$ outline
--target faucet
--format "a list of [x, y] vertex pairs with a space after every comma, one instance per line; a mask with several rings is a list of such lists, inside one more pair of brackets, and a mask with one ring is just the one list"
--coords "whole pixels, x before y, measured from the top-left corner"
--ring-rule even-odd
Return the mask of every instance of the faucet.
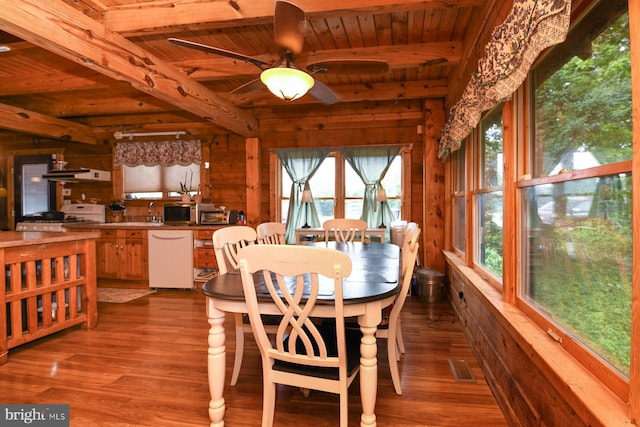
[[151, 208], [154, 204], [154, 201], [152, 201], [148, 204], [147, 213], [150, 214], [151, 214], [152, 210], [151, 212]]

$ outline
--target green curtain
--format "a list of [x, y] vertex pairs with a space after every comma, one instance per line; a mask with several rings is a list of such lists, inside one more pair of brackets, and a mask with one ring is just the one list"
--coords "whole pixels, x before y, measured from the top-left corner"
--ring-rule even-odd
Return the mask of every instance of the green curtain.
[[386, 226], [393, 220], [392, 216], [392, 212], [387, 202], [377, 203], [376, 197], [378, 190], [383, 189], [381, 182], [394, 159], [399, 153], [402, 147], [400, 146], [382, 146], [380, 147], [347, 147], [339, 149], [343, 156], [362, 180], [365, 185], [365, 191], [363, 201], [363, 208], [361, 219], [366, 221], [369, 228], [377, 228], [382, 224], [384, 216]]
[[292, 182], [288, 215], [285, 238], [287, 243], [296, 244], [295, 229], [300, 227], [306, 223], [312, 227], [316, 228], [321, 226], [312, 196], [312, 203], [305, 207], [301, 202], [302, 194], [305, 189], [311, 191], [309, 184], [309, 180], [315, 173], [321, 164], [330, 152], [330, 148], [319, 148], [315, 149], [296, 149], [276, 150], [277, 154]]

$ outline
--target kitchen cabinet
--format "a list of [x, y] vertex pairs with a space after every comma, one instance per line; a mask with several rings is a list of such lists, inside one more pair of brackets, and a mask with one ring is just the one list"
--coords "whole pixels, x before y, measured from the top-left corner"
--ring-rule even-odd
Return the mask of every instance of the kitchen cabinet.
[[213, 247], [212, 235], [215, 230], [194, 230], [194, 249], [193, 253], [194, 259], [194, 278], [196, 282], [205, 282], [214, 277], [217, 272], [217, 264], [215, 254]]
[[146, 230], [134, 229], [114, 229], [107, 229], [79, 230], [77, 231], [100, 231], [100, 237], [96, 243], [97, 277], [101, 279], [142, 280], [148, 280], [148, 243]]
[[[75, 231], [92, 231], [101, 233], [96, 243], [97, 278], [102, 279], [111, 279], [141, 281], [149, 281], [149, 258], [148, 254], [149, 242], [147, 233], [149, 229], [181, 229], [176, 226], [143, 226], [135, 222], [125, 222], [121, 223], [110, 223], [90, 228], [74, 225], [69, 229]], [[215, 230], [224, 226], [192, 227], [186, 226], [185, 228], [193, 231], [193, 258], [194, 280], [203, 283], [216, 276], [218, 269], [213, 245], [212, 236]]]
[[[112, 278], [126, 280], [148, 280], [148, 247], [147, 234], [145, 230], [122, 229], [116, 230], [102, 230], [101, 237], [98, 241], [98, 276], [101, 272], [101, 268], [105, 267], [103, 271], [105, 275], [113, 275]], [[101, 250], [104, 251], [104, 263], [101, 262]]]

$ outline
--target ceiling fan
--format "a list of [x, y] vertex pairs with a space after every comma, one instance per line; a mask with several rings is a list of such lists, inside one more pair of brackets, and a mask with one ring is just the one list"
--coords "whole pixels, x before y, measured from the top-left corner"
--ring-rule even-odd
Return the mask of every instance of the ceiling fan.
[[296, 65], [295, 60], [303, 49], [305, 33], [307, 22], [303, 10], [291, 3], [281, 0], [276, 0], [274, 16], [274, 40], [282, 52], [277, 60], [271, 63], [239, 53], [182, 39], [169, 38], [168, 42], [174, 45], [198, 50], [244, 61], [255, 65], [261, 70], [260, 77], [235, 89], [230, 93], [239, 94], [248, 93], [266, 87], [276, 96], [287, 101], [292, 101], [299, 98], [308, 93], [315, 98], [325, 104], [333, 104], [339, 100], [337, 94], [330, 88], [312, 76], [317, 73], [334, 71], [343, 74], [374, 74], [385, 73], [389, 68], [387, 61], [369, 60], [340, 59], [311, 63], [306, 66], [307, 72], [303, 71]]

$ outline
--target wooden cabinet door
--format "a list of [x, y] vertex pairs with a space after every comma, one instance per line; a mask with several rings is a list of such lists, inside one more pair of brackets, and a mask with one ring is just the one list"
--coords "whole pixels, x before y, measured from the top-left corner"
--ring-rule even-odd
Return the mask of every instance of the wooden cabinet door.
[[101, 238], [96, 242], [96, 253], [97, 275], [98, 278], [110, 278], [114, 279], [119, 277], [119, 265], [120, 251], [118, 245], [117, 240], [113, 238]]
[[148, 255], [147, 242], [146, 238], [142, 239], [130, 238], [121, 240], [122, 249], [120, 259], [121, 257], [121, 279], [128, 280], [148, 280]]
[[102, 230], [101, 236], [96, 245], [97, 259], [97, 277], [100, 278], [130, 280], [148, 280], [148, 259], [146, 231], [140, 230], [118, 229]]

